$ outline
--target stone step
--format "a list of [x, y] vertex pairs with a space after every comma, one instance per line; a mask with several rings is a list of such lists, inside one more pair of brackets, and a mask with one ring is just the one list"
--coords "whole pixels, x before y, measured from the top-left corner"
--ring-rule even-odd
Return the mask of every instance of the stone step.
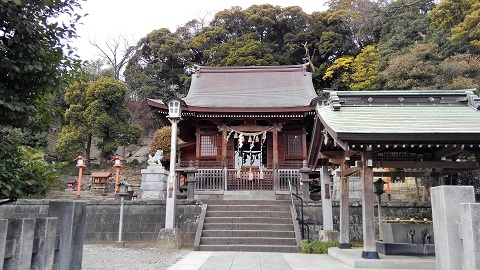
[[290, 206], [288, 205], [210, 205], [209, 203], [208, 208], [208, 212], [213, 211], [283, 211], [291, 213], [290, 212]]
[[203, 230], [262, 230], [285, 231], [294, 231], [294, 227], [291, 222], [288, 224], [269, 224], [247, 223], [204, 223]]
[[296, 243], [295, 238], [278, 238], [256, 237], [202, 237], [199, 245], [295, 245]]
[[203, 230], [202, 236], [209, 237], [268, 237], [273, 238], [271, 237], [284, 238], [294, 238], [296, 234], [292, 231], [285, 231], [263, 230]]
[[201, 245], [199, 248], [200, 251], [230, 251], [253, 252], [268, 252], [289, 253], [297, 253], [298, 251], [296, 246], [280, 245]]
[[269, 217], [278, 218], [291, 218], [291, 212], [273, 211], [207, 211], [206, 217], [252, 217], [265, 218]]
[[225, 191], [223, 198], [224, 202], [226, 200], [274, 200], [276, 199], [275, 195], [275, 191], [271, 190], [262, 190], [264, 191], [256, 190], [247, 191], [243, 190], [238, 190], [240, 191]]
[[212, 205], [258, 205], [256, 206], [265, 205], [291, 205], [291, 201], [289, 200], [202, 200], [202, 204], [206, 204], [210, 207]]
[[265, 224], [289, 224], [293, 223], [291, 218], [287, 218], [265, 217], [207, 217], [209, 216], [205, 217], [205, 221], [204, 225], [210, 223], [244, 223]]

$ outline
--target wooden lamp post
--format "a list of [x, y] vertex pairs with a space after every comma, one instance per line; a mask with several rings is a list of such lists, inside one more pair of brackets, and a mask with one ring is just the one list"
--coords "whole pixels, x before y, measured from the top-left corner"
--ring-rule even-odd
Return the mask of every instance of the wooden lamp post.
[[76, 161], [76, 165], [79, 169], [79, 173], [77, 183], [77, 198], [80, 198], [82, 181], [82, 177], [83, 173], [82, 171], [85, 166], [86, 168], [86, 159], [82, 157], [84, 156], [79, 155], [78, 157], [73, 160]]
[[117, 168], [116, 169], [115, 182], [115, 188], [114, 193], [116, 194], [118, 191], [119, 186], [119, 182], [120, 168], [123, 167], [123, 158], [117, 154], [116, 154], [111, 161], [115, 162], [114, 163], [113, 167]]

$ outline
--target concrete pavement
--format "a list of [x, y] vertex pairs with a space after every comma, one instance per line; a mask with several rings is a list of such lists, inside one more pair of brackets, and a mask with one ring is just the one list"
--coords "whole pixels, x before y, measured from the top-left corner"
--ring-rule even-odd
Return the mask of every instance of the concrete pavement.
[[314, 270], [327, 270], [331, 269], [338, 270], [345, 270], [362, 269], [366, 270], [383, 269], [435, 269], [435, 257], [429, 256], [386, 256], [381, 254], [381, 260], [366, 260], [361, 258], [361, 249], [341, 250], [334, 248], [329, 250], [330, 255], [291, 253], [249, 252], [239, 252], [227, 251], [223, 252], [199, 251], [193, 251], [188, 254], [182, 259], [168, 269], [171, 270]]

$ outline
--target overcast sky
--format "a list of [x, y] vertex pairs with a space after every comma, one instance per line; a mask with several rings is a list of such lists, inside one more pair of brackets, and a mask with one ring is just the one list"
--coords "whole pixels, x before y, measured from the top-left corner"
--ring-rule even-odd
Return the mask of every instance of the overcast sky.
[[83, 25], [77, 25], [77, 33], [81, 36], [73, 43], [78, 49], [78, 54], [82, 60], [91, 60], [99, 58], [99, 55], [95, 48], [89, 43], [89, 39], [101, 45], [110, 37], [124, 36], [135, 42], [153, 30], [163, 28], [168, 28], [173, 32], [178, 27], [193, 19], [204, 17], [209, 21], [216, 12], [235, 6], [239, 6], [245, 9], [253, 5], [258, 5], [268, 3], [282, 7], [293, 6], [300, 6], [304, 12], [310, 14], [315, 11], [321, 11], [326, 10], [325, 4], [326, 0], [265, 0], [261, 1], [253, 0], [175, 0], [171, 1], [159, 0], [90, 0], [81, 3], [83, 8], [80, 14], [86, 13], [90, 14], [81, 20]]

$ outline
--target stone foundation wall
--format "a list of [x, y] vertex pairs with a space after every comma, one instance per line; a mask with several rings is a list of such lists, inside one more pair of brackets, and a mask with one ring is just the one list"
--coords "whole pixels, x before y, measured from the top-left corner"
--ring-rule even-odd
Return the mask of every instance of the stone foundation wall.
[[[141, 241], [156, 242], [160, 229], [165, 226], [165, 200], [135, 200], [133, 201], [125, 201], [124, 210], [124, 224], [122, 237], [124, 241]], [[88, 201], [86, 212], [85, 243], [98, 242], [112, 242], [118, 240], [118, 228], [120, 205], [119, 201]], [[177, 205], [176, 215], [177, 225], [181, 232], [184, 245], [193, 245], [197, 226], [201, 211], [200, 203], [196, 201], [191, 202], [179, 201]], [[430, 202], [382, 202], [382, 211], [383, 219], [409, 219], [410, 217], [421, 218], [425, 215], [431, 217], [431, 209]], [[48, 200], [21, 200], [15, 203], [0, 206], [0, 218], [23, 218], [46, 217], [48, 212]], [[307, 202], [304, 207], [304, 216], [310, 228], [310, 240], [317, 240], [319, 231], [322, 227], [323, 221], [321, 206], [321, 202]], [[350, 241], [363, 241], [362, 216], [361, 202], [353, 201], [350, 205]], [[334, 230], [339, 230], [339, 202], [332, 202], [333, 210]], [[376, 230], [378, 235], [378, 219], [376, 219]]]
[[[156, 242], [160, 229], [165, 227], [165, 210], [166, 208], [164, 200], [135, 200], [133, 201], [125, 201], [124, 208], [123, 230], [122, 237], [122, 241]], [[118, 240], [118, 230], [120, 211], [120, 205], [119, 201], [88, 201], [86, 206], [85, 243], [104, 242], [113, 242]], [[194, 239], [198, 222], [200, 216], [201, 208], [196, 202], [189, 203], [179, 202], [177, 205], [176, 215], [177, 225], [179, 227], [184, 245], [188, 246], [193, 244]], [[9, 218], [23, 218], [46, 217], [48, 212], [48, 200], [20, 200], [14, 203], [0, 206], [0, 219]]]

